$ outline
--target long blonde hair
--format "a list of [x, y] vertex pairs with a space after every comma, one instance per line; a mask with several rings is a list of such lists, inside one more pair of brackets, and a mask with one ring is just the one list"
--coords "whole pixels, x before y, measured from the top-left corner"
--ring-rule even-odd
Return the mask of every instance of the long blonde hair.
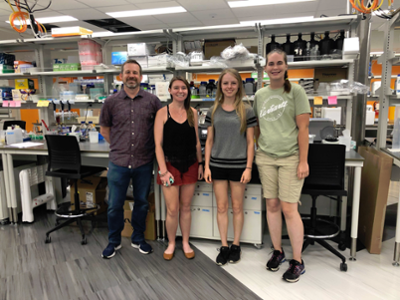
[[[181, 76], [176, 76], [172, 78], [169, 85], [169, 89], [171, 89], [174, 82], [176, 81], [180, 81], [184, 83], [187, 89], [188, 93], [188, 94], [184, 102], [184, 106], [187, 114], [187, 119], [190, 127], [194, 127], [194, 115], [193, 111], [191, 107], [191, 93], [190, 86], [186, 79]], [[171, 96], [171, 100], [173, 100], [172, 98], [172, 94]]]
[[224, 95], [221, 88], [223, 76], [227, 74], [232, 74], [238, 82], [238, 90], [236, 94], [234, 104], [236, 112], [239, 117], [241, 123], [240, 130], [241, 134], [245, 132], [247, 127], [246, 112], [245, 104], [242, 100], [245, 94], [242, 80], [240, 75], [238, 71], [231, 68], [229, 68], [222, 71], [220, 75], [218, 80], [216, 96], [213, 109], [211, 116], [212, 124], [213, 125], [214, 116], [215, 112], [220, 105], [224, 103]]

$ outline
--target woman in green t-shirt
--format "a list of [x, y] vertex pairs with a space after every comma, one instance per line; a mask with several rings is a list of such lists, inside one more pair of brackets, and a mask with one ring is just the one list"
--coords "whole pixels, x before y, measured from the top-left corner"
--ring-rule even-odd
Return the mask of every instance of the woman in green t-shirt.
[[282, 211], [285, 217], [288, 232], [293, 250], [293, 258], [290, 262], [290, 266], [282, 278], [289, 282], [296, 282], [305, 271], [304, 263], [301, 257], [304, 231], [304, 227], [298, 209], [298, 205], [304, 180], [308, 176], [309, 170], [307, 161], [310, 108], [308, 99], [303, 88], [296, 84], [291, 84], [287, 78], [287, 71], [288, 67], [286, 53], [277, 49], [270, 52], [267, 56], [267, 63], [265, 69], [270, 79], [270, 85], [259, 90], [255, 96], [254, 111], [258, 121], [258, 126], [255, 131], [259, 148], [256, 153], [256, 160], [266, 200], [267, 212], [267, 220], [274, 249], [273, 254], [267, 264], [267, 269], [274, 272], [278, 270], [281, 263], [285, 261], [285, 255], [281, 246], [282, 224]]

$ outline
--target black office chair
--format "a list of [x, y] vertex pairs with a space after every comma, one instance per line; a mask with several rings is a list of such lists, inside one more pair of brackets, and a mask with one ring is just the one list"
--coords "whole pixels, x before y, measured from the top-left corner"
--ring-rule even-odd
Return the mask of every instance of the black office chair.
[[[308, 158], [309, 170], [309, 175], [305, 180], [302, 192], [304, 194], [309, 194], [312, 198], [311, 216], [308, 218], [303, 218], [305, 224], [305, 239], [303, 245], [303, 251], [311, 244], [316, 242], [341, 259], [340, 270], [347, 271], [346, 258], [324, 240], [334, 238], [340, 233], [340, 229], [338, 225], [332, 222], [323, 219], [319, 219], [317, 215], [316, 201], [319, 195], [332, 196], [336, 196], [340, 203], [342, 196], [347, 196], [347, 192], [344, 188], [345, 164], [345, 157], [346, 151], [344, 145], [310, 144]], [[327, 228], [331, 231], [328, 233], [324, 232]], [[332, 234], [332, 227], [334, 232]]]
[[[74, 201], [74, 209], [71, 211], [71, 202], [64, 203], [56, 210], [57, 222], [55, 227], [46, 233], [46, 238], [45, 243], [50, 243], [51, 241], [50, 233], [68, 225], [76, 221], [82, 234], [82, 245], [86, 244], [87, 240], [82, 226], [81, 219], [88, 216], [92, 216], [96, 209], [91, 208], [83, 209], [80, 208], [80, 204], [77, 183], [84, 178], [106, 170], [104, 167], [82, 166], [81, 163], [81, 154], [78, 142], [75, 136], [68, 136], [46, 135], [46, 139], [49, 155], [48, 171], [46, 172], [46, 176], [58, 177], [72, 180], [75, 186]], [[58, 224], [59, 219], [67, 219], [63, 223]]]
[[18, 125], [21, 129], [25, 130], [26, 128], [26, 122], [21, 120], [7, 120], [9, 121], [4, 121], [3, 124], [3, 130], [7, 130], [8, 127], [14, 125]]

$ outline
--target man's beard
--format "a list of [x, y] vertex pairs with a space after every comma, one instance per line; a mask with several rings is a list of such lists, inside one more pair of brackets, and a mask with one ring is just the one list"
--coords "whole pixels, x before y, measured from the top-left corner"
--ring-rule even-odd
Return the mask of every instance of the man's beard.
[[139, 85], [137, 81], [135, 80], [130, 80], [134, 82], [132, 83], [127, 83], [130, 81], [126, 81], [125, 86], [130, 89], [136, 89], [138, 86]]

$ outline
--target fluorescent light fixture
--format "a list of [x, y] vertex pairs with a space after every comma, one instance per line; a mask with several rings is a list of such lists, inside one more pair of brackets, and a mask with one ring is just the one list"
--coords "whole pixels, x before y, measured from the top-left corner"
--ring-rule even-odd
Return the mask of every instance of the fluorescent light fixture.
[[228, 2], [228, 5], [232, 8], [246, 7], [257, 6], [269, 5], [280, 4], [292, 3], [307, 2], [316, 1], [314, 0], [250, 0], [248, 1], [232, 1]]
[[380, 51], [378, 52], [370, 52], [370, 55], [381, 55], [384, 53]]
[[115, 12], [105, 13], [108, 15], [114, 18], [132, 17], [139, 16], [156, 15], [167, 14], [178, 13], [187, 12], [184, 8], [180, 6], [175, 6], [177, 7], [171, 7], [152, 9], [147, 9], [128, 11]]
[[[55, 23], [66, 22], [77, 21], [79, 20], [71, 16], [60, 16], [58, 17], [52, 17], [40, 18], [36, 18], [36, 21], [43, 24]], [[15, 20], [14, 23], [16, 25], [20, 25], [20, 21], [19, 20]], [[26, 21], [29, 26], [30, 23], [30, 19], [26, 20]], [[5, 22], [9, 23], [11, 22], [7, 21]]]
[[267, 25], [282, 24], [286, 24], [304, 22], [314, 20], [314, 17], [312, 16], [308, 16], [306, 17], [301, 17], [289, 18], [277, 19], [254, 21], [243, 21], [239, 23], [242, 25], [253, 25], [256, 23], [261, 23], [261, 25]]

